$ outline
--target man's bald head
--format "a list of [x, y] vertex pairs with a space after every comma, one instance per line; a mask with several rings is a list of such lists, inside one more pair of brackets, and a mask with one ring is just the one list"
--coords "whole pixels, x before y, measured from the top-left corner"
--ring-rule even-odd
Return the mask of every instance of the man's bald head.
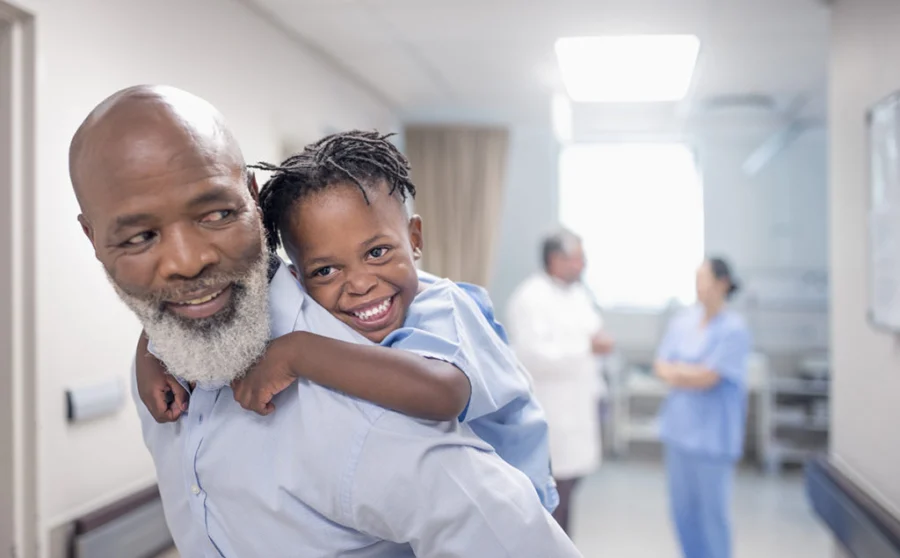
[[189, 380], [207, 384], [227, 384], [241, 374], [262, 354], [268, 340], [267, 276], [268, 260], [253, 176], [248, 177], [240, 150], [220, 113], [205, 100], [170, 87], [139, 86], [118, 92], [96, 107], [77, 131], [70, 148], [70, 174], [82, 212], [79, 219], [118, 294], [137, 315], [169, 370]]
[[140, 85], [121, 90], [100, 103], [81, 124], [71, 143], [69, 157], [70, 176], [82, 211], [87, 214], [96, 196], [109, 192], [122, 179], [134, 179], [188, 167], [216, 167], [224, 171], [244, 171], [244, 159], [237, 143], [219, 111], [206, 101], [189, 93], [172, 87]]

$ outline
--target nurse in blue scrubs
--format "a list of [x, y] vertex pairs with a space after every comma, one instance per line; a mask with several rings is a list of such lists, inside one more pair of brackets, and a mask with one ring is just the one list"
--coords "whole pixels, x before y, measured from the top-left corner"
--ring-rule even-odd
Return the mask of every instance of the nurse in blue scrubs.
[[727, 308], [727, 300], [737, 291], [738, 285], [728, 264], [720, 258], [709, 258], [697, 271], [697, 305], [686, 310], [672, 320], [659, 350], [654, 368], [656, 375], [671, 387], [661, 414], [661, 435], [664, 445], [671, 509], [677, 533], [685, 558], [731, 558], [730, 504], [735, 467], [742, 454], [746, 417], [747, 390], [746, 386], [747, 366], [751, 343], [750, 334], [743, 318]]

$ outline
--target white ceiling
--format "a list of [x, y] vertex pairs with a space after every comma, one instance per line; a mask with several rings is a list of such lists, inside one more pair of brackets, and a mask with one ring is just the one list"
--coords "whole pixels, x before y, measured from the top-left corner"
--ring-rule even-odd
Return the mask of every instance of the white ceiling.
[[765, 94], [783, 106], [802, 93], [814, 97], [807, 110], [821, 110], [826, 79], [828, 11], [821, 1], [807, 0], [251, 0], [306, 42], [327, 56], [397, 108], [400, 115], [475, 111], [481, 113], [518, 107], [526, 110], [546, 101], [552, 91], [562, 91], [553, 53], [554, 39], [563, 36], [645, 33], [693, 33], [701, 37], [701, 52], [690, 98], [694, 101], [725, 95]]

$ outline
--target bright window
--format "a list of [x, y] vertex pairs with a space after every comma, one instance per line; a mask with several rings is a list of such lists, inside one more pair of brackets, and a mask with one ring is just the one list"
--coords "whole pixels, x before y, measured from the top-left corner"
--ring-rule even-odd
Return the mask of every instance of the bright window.
[[569, 145], [563, 149], [560, 159], [560, 217], [563, 224], [583, 237], [588, 263], [585, 280], [602, 306], [653, 310], [664, 307], [673, 301], [689, 304], [695, 301], [695, 271], [704, 256], [704, 229], [702, 184], [692, 151], [682, 143], [599, 143]]

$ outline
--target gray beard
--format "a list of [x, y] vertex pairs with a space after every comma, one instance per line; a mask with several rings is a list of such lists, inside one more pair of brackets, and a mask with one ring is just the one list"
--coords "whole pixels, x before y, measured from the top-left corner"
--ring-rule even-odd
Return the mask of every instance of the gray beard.
[[[212, 317], [201, 319], [187, 319], [168, 310], [157, 295], [145, 298], [129, 294], [111, 280], [113, 286], [121, 299], [138, 317], [152, 343], [154, 351], [170, 373], [204, 388], [213, 389], [227, 385], [243, 376], [263, 354], [269, 341], [268, 274], [268, 252], [263, 248], [261, 257], [242, 275], [227, 278], [232, 286], [232, 295], [228, 306]], [[222, 275], [192, 283], [190, 290], [196, 290], [202, 284], [224, 284]]]

